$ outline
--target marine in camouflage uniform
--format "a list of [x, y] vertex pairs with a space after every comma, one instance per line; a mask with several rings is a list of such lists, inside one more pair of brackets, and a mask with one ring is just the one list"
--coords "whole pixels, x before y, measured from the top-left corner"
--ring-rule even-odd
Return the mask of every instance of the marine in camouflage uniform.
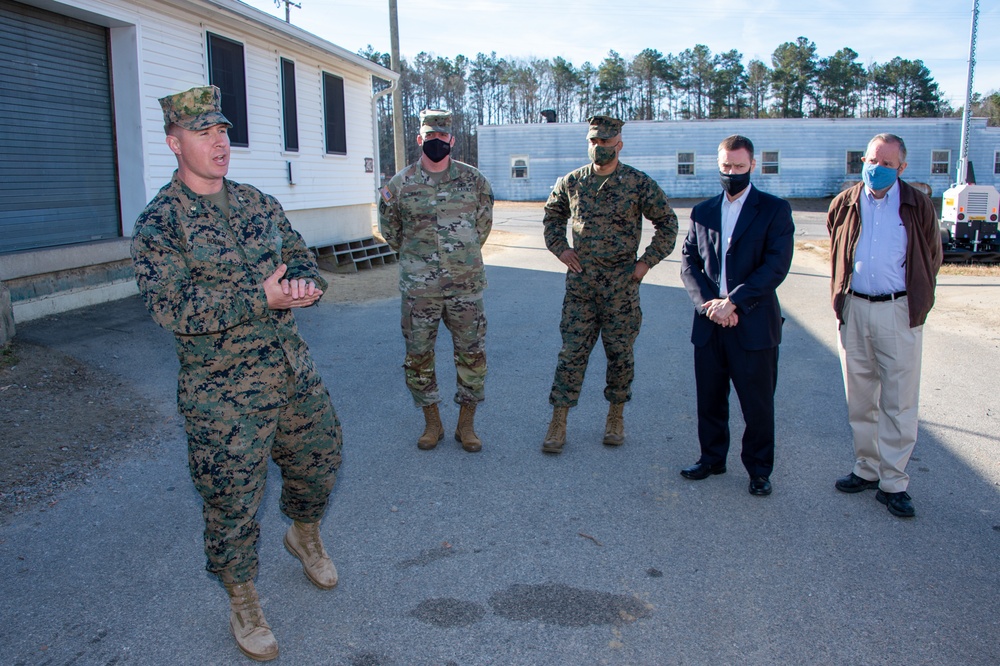
[[[639, 285], [646, 272], [670, 254], [674, 247], [678, 228], [677, 218], [660, 186], [646, 174], [618, 161], [621, 148], [621, 120], [604, 115], [589, 118], [588, 142], [592, 162], [558, 179], [545, 206], [544, 227], [546, 247], [569, 267], [560, 327], [562, 343], [549, 400], [554, 412], [542, 449], [548, 453], [560, 453], [566, 441], [566, 412], [577, 403], [591, 351], [600, 335], [607, 358], [605, 397], [610, 403], [603, 442], [608, 445], [621, 445], [624, 441], [623, 404], [631, 399], [631, 385], [634, 375], [633, 345], [641, 326]], [[651, 221], [656, 231], [651, 242], [637, 261], [643, 216]], [[569, 245], [566, 235], [567, 221], [572, 225], [573, 246]]]
[[400, 257], [401, 324], [406, 348], [403, 374], [416, 406], [423, 408], [426, 429], [418, 439], [418, 448], [433, 449], [444, 433], [438, 408], [440, 398], [435, 369], [435, 344], [441, 320], [452, 334], [457, 380], [455, 400], [461, 407], [455, 437], [468, 452], [480, 451], [482, 442], [473, 430], [476, 405], [484, 399], [484, 384], [487, 368], [485, 352], [486, 321], [482, 293], [487, 284], [481, 250], [492, 228], [493, 194], [489, 183], [477, 169], [452, 159], [451, 113], [440, 110], [421, 111], [421, 129], [417, 140], [423, 152], [419, 160], [400, 171], [379, 192], [379, 218], [381, 234]]
[[269, 456], [282, 471], [281, 511], [294, 522], [285, 535], [285, 547], [302, 562], [306, 576], [324, 590], [336, 586], [337, 574], [319, 537], [319, 528], [341, 459], [341, 426], [290, 308], [315, 304], [326, 285], [300, 235], [291, 228], [278, 201], [253, 187], [225, 179], [229, 160], [228, 121], [221, 113], [219, 89], [205, 86], [161, 99], [170, 149], [178, 156], [178, 170], [137, 219], [132, 244], [132, 255], [139, 288], [153, 320], [174, 334], [179, 363], [178, 407], [186, 422], [190, 473], [203, 502], [207, 570], [219, 576], [231, 597], [231, 627], [241, 651], [257, 660], [277, 657], [277, 645], [261, 611], [253, 584], [258, 566], [256, 546], [260, 529], [255, 517], [263, 496]]

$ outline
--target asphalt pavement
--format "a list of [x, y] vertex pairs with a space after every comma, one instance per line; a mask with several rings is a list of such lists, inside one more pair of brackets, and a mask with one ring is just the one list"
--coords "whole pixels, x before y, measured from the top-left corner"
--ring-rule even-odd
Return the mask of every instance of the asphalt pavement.
[[[834, 491], [833, 480], [851, 470], [852, 456], [826, 276], [821, 266], [798, 259], [780, 293], [786, 316], [777, 395], [777, 456], [771, 497], [750, 497], [739, 456], [741, 422], [735, 397], [729, 473], [694, 483], [677, 473], [698, 458], [690, 328], [692, 307], [680, 286], [678, 252], [651, 272], [641, 289], [644, 322], [636, 347], [634, 398], [625, 408], [626, 444], [604, 448], [603, 351], [595, 348], [580, 404], [569, 413], [568, 445], [558, 457], [539, 452], [551, 411], [546, 400], [559, 346], [558, 323], [564, 280], [560, 263], [543, 249], [538, 211], [518, 209], [497, 219], [499, 251], [488, 260], [488, 396], [476, 415], [484, 451], [468, 455], [450, 436], [459, 410], [448, 398], [441, 406], [448, 436], [433, 452], [415, 448], [423, 421], [404, 387], [398, 298], [353, 305], [324, 304], [297, 314], [345, 429], [344, 461], [322, 531], [341, 578], [335, 591], [313, 588], [280, 541], [289, 521], [278, 510], [279, 473], [274, 465], [261, 513], [259, 592], [282, 653], [277, 663], [357, 666], [506, 665], [836, 664], [993, 665], [1000, 663], [1000, 422], [997, 405], [1000, 331], [954, 315], [933, 312], [925, 330], [920, 439], [909, 467], [916, 519], [896, 519], [868, 492], [848, 496]], [[136, 297], [18, 325], [18, 336], [30, 343], [47, 344], [126, 379], [162, 412], [162, 435], [151, 449], [109, 466], [97, 480], [0, 526], [0, 662], [12, 664], [245, 664], [229, 633], [226, 592], [203, 569], [201, 503], [188, 477], [182, 420], [174, 413], [176, 361], [171, 335], [155, 326]], [[955, 303], [967, 293], [996, 299], [1000, 279], [945, 278], [938, 290]], [[454, 382], [448, 335], [442, 328], [438, 358], [439, 383], [448, 397]]]

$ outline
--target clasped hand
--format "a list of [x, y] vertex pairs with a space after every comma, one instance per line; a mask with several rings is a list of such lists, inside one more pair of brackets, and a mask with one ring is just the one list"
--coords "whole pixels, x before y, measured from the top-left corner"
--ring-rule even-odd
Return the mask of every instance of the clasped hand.
[[272, 275], [265, 279], [263, 285], [269, 309], [281, 310], [311, 306], [322, 296], [323, 291], [317, 287], [313, 281], [304, 279], [282, 279], [287, 271], [287, 264], [281, 264]]
[[705, 303], [703, 306], [705, 313], [711, 321], [724, 327], [733, 327], [737, 325], [738, 321], [738, 316], [736, 312], [736, 305], [727, 298], [722, 299], [713, 299]]

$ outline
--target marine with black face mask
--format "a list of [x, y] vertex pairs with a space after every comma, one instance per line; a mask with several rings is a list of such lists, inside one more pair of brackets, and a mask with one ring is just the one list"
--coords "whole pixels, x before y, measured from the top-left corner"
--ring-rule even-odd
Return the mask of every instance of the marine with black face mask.
[[777, 378], [778, 349], [783, 319], [775, 290], [789, 272], [793, 250], [794, 228], [789, 202], [754, 188], [749, 182], [755, 166], [753, 143], [746, 137], [733, 135], [720, 142], [718, 156], [722, 193], [693, 207], [691, 223], [682, 251], [681, 277], [695, 308], [691, 339], [694, 351], [700, 457], [694, 465], [681, 471], [682, 477], [697, 481], [725, 472], [729, 445], [729, 404], [730, 384], [736, 389], [746, 426], [743, 434], [741, 460], [750, 478], [749, 493], [761, 497], [771, 494], [770, 476], [774, 465], [774, 396]]
[[[611, 447], [624, 444], [624, 404], [631, 399], [634, 370], [633, 346], [640, 329], [642, 316], [639, 300], [639, 286], [648, 271], [673, 251], [678, 227], [677, 218], [660, 186], [648, 175], [620, 161], [622, 120], [599, 114], [588, 119], [588, 153], [591, 163], [577, 169], [557, 180], [547, 202], [543, 221], [546, 247], [568, 267], [560, 328], [562, 342], [549, 399], [554, 411], [542, 445], [543, 453], [560, 454], [566, 442], [566, 421], [569, 408], [577, 405], [590, 354], [600, 336], [607, 359], [605, 394], [609, 407], [602, 443]], [[655, 230], [650, 244], [638, 256], [644, 218], [650, 220]], [[572, 247], [567, 239], [567, 222], [572, 228]]]
[[421, 124], [417, 142], [423, 152], [419, 159], [396, 174], [379, 192], [379, 222], [382, 235], [400, 258], [401, 324], [406, 346], [404, 376], [416, 406], [422, 408], [426, 426], [416, 443], [421, 450], [433, 449], [445, 435], [439, 409], [440, 396], [436, 378], [434, 348], [441, 321], [452, 334], [457, 375], [455, 402], [461, 406], [454, 438], [469, 452], [478, 452], [483, 444], [473, 428], [476, 406], [484, 399], [486, 322], [482, 294], [487, 284], [481, 250], [492, 228], [493, 193], [490, 184], [477, 169], [449, 157], [455, 141], [451, 131], [452, 115], [449, 111], [427, 109], [420, 113]]

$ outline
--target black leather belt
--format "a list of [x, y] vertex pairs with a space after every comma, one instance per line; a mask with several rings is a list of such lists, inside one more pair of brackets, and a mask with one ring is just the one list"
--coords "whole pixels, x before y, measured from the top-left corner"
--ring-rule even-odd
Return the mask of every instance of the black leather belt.
[[849, 288], [848, 293], [854, 296], [873, 302], [884, 302], [896, 300], [908, 294], [905, 290], [890, 294], [876, 295], [869, 295], [857, 292]]

